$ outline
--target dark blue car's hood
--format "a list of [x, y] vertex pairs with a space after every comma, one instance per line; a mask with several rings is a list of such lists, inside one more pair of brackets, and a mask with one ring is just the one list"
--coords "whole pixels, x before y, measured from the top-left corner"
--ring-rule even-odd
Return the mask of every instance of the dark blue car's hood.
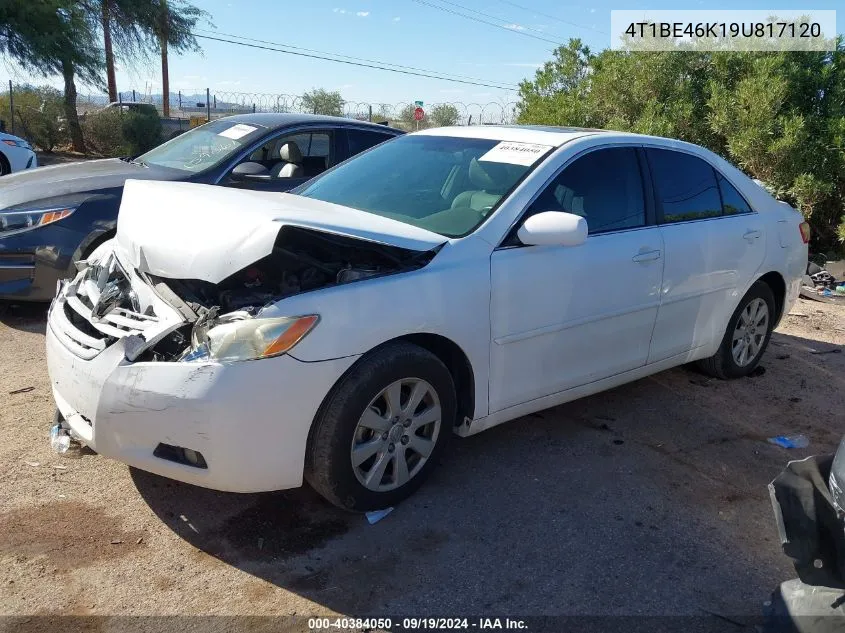
[[137, 180], [185, 180], [189, 174], [178, 170], [153, 166], [143, 166], [115, 158], [78, 162], [27, 170], [3, 177], [0, 181], [0, 209], [18, 206], [23, 206], [42, 200], [70, 194], [79, 194], [100, 191], [122, 187], [125, 181], [130, 178]]

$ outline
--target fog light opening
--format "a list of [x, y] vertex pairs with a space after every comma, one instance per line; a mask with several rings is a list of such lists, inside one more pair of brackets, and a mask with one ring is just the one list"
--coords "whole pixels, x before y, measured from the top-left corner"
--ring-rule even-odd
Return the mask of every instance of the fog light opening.
[[192, 449], [159, 443], [154, 451], [153, 455], [158, 458], [197, 468], [204, 469], [208, 468], [206, 461], [201, 453]]

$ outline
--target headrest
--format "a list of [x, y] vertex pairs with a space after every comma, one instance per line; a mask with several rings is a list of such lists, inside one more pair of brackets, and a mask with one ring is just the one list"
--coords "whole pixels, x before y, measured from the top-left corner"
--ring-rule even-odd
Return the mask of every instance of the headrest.
[[290, 141], [283, 144], [280, 148], [279, 152], [281, 160], [291, 163], [298, 164], [302, 162], [302, 155], [298, 145], [294, 142]]
[[504, 194], [513, 182], [511, 170], [520, 168], [517, 166], [512, 166], [502, 163], [489, 162], [487, 161], [481, 162], [473, 158], [470, 162], [468, 173], [469, 178], [473, 185], [489, 193], [500, 194]]

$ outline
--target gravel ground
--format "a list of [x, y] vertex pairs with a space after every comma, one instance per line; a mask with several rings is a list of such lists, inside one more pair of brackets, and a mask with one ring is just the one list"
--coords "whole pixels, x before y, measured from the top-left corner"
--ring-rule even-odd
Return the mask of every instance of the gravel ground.
[[[845, 307], [801, 300], [778, 329], [762, 363], [763, 375], [730, 382], [709, 379], [687, 368], [674, 369], [595, 396], [535, 414], [453, 444], [451, 452], [421, 491], [376, 525], [328, 506], [307, 489], [260, 495], [234, 495], [195, 488], [135, 470], [83, 450], [59, 457], [49, 449], [47, 433], [54, 411], [44, 361], [44, 306], [0, 306], [0, 552], [0, 613], [7, 615], [112, 614], [419, 615], [699, 615], [711, 612], [729, 618], [757, 615], [772, 589], [795, 573], [780, 551], [766, 486], [788, 460], [833, 450], [843, 433], [845, 400]], [[811, 441], [807, 450], [786, 450], [766, 443], [767, 436], [803, 432]]]

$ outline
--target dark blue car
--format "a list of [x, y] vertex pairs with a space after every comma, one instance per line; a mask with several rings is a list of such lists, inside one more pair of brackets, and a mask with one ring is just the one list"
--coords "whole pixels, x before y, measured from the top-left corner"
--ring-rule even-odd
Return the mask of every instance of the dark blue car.
[[193, 129], [134, 159], [104, 159], [43, 168], [3, 177], [0, 181], [0, 299], [47, 301], [54, 297], [57, 281], [74, 273], [73, 262], [86, 257], [101, 243], [113, 236], [125, 180], [130, 179], [185, 181], [266, 191], [287, 191], [354, 155], [403, 133], [399, 130], [380, 125], [334, 117], [293, 114], [248, 114], [220, 119]]

